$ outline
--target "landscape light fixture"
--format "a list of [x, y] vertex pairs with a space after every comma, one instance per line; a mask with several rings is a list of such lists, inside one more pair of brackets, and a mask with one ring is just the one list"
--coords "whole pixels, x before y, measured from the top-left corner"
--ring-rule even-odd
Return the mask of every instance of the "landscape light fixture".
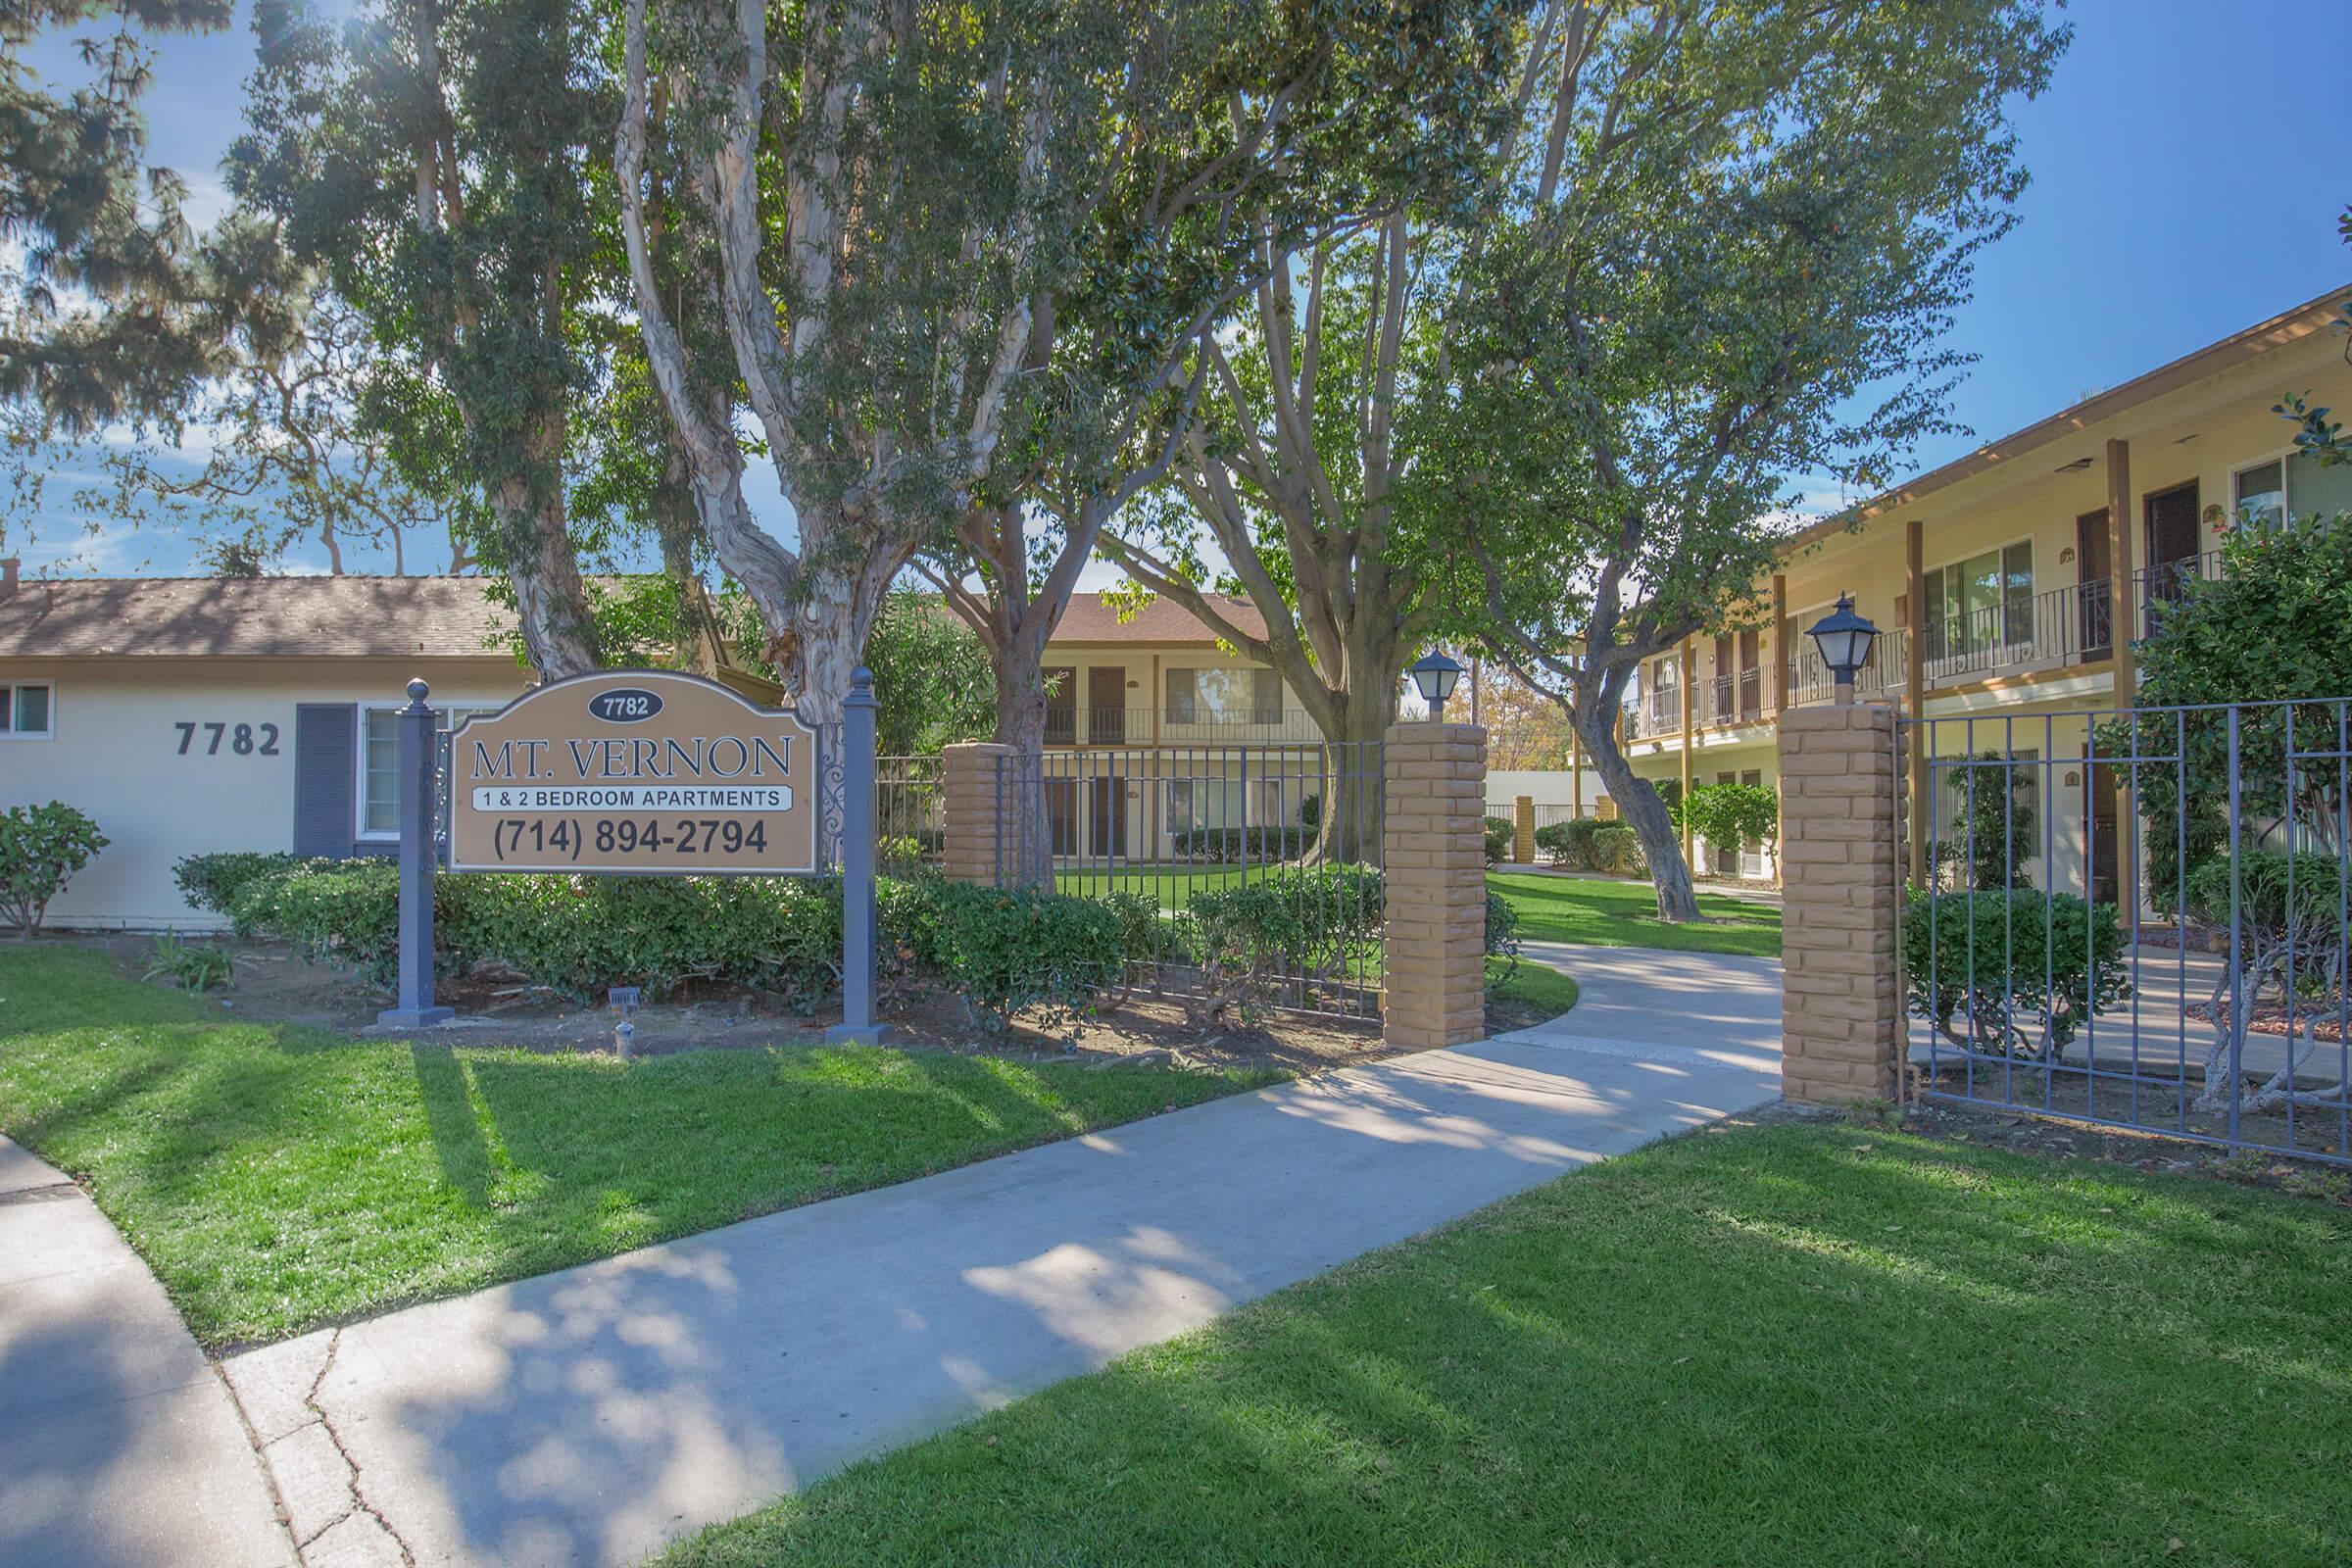
[[1431, 722], [1440, 721], [1444, 703], [1449, 698], [1463, 671], [1464, 667], [1438, 650], [1434, 650], [1410, 667], [1409, 673], [1428, 708]]
[[1879, 631], [1872, 623], [1854, 612], [1851, 594], [1840, 594], [1834, 611], [1806, 631], [1834, 677], [1836, 702], [1841, 706], [1853, 704], [1855, 673], [1866, 663]]

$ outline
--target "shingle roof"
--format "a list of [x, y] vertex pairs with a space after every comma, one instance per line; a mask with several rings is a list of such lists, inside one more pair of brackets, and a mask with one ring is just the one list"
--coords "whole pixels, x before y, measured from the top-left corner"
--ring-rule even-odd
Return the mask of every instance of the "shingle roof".
[[479, 577], [319, 576], [248, 579], [152, 578], [27, 580], [0, 602], [0, 657], [245, 657], [299, 658], [496, 657], [505, 651], [510, 619], [489, 598], [491, 579]]
[[[1153, 598], [1123, 622], [1102, 593], [1075, 593], [1057, 628], [1054, 640], [1071, 642], [1209, 642], [1218, 635], [1179, 604], [1165, 596]], [[1248, 599], [1210, 593], [1207, 600], [1233, 625], [1250, 636], [1262, 637], [1265, 629], [1262, 617]]]
[[[379, 576], [244, 578], [118, 578], [27, 580], [0, 603], [0, 658], [175, 657], [325, 658], [499, 657], [506, 651], [512, 618], [489, 599], [492, 578], [479, 577]], [[1216, 635], [1172, 599], [1153, 598], [1124, 621], [1102, 593], [1074, 594], [1054, 640], [1071, 643], [1209, 643]], [[1247, 600], [1212, 594], [1211, 603], [1245, 634], [1263, 636], [1263, 619]]]

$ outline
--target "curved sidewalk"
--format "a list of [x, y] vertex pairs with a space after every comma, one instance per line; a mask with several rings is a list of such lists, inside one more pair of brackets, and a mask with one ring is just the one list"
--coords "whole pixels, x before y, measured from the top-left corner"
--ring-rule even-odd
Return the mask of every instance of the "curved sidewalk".
[[1552, 1046], [1609, 1046], [1645, 1051], [1694, 1051], [1767, 1065], [1777, 1079], [1782, 1033], [1782, 963], [1774, 958], [1626, 947], [1617, 948], [1530, 941], [1523, 946], [1521, 961], [1541, 961], [1573, 977], [1580, 987], [1576, 1008], [1557, 1019], [1497, 1038]]
[[1224, 1310], [1598, 1159], [1776, 1097], [1778, 1060], [1679, 1049], [1665, 1061], [1541, 1036], [1423, 1053], [1212, 1102], [870, 1193], [817, 1203], [583, 1267], [311, 1336], [232, 1359], [224, 1368], [265, 1443], [316, 1417], [367, 1517], [417, 1564], [626, 1565], [702, 1524], [737, 1515], [839, 1468], [1213, 1319]]
[[0, 1562], [46, 1568], [259, 1568], [295, 1563], [295, 1550], [233, 1400], [146, 1266], [77, 1186], [17, 1145], [0, 1138]]

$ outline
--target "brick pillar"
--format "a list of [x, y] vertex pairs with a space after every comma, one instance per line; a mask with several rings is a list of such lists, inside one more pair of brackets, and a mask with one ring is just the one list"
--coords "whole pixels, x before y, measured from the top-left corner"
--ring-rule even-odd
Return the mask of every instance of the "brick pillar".
[[1385, 986], [1384, 1040], [1416, 1051], [1471, 1042], [1484, 1037], [1485, 806], [1485, 731], [1481, 726], [1414, 721], [1390, 725], [1384, 744]]
[[1000, 839], [1012, 782], [1004, 762], [1014, 755], [1012, 747], [992, 742], [949, 745], [942, 750], [943, 810], [945, 833], [945, 874], [952, 880], [997, 885], [999, 878]]
[[1784, 1094], [1789, 1099], [1819, 1103], [1896, 1095], [1898, 1054], [1904, 1035], [1897, 937], [1901, 876], [1897, 848], [1896, 717], [1884, 706], [1820, 706], [1788, 710], [1779, 720], [1779, 769], [1783, 816]]
[[1531, 796], [1521, 795], [1514, 798], [1513, 861], [1522, 864], [1533, 864], [1536, 858], [1535, 831], [1536, 827], [1535, 804]]

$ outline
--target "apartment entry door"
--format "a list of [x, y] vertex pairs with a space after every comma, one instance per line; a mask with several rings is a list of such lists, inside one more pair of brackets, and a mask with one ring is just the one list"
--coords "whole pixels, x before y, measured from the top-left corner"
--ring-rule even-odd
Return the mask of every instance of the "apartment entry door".
[[2195, 572], [2195, 559], [2198, 554], [2198, 484], [2194, 481], [2149, 496], [2145, 502], [2144, 533], [2146, 554], [2145, 631], [2153, 631], [2156, 606], [2176, 603], [2182, 595], [2181, 583]]
[[2111, 620], [2111, 562], [2108, 512], [2103, 508], [2077, 517], [2078, 606], [2077, 650], [2078, 658], [2104, 657], [2112, 651]]
[[1094, 744], [1125, 744], [1125, 666], [1098, 666], [1088, 668], [1089, 740]]
[[1125, 855], [1127, 842], [1127, 784], [1123, 776], [1112, 773], [1094, 777], [1091, 781], [1090, 814], [1091, 822], [1090, 853], [1096, 857], [1107, 858]]
[[2091, 903], [2114, 904], [2119, 896], [2118, 859], [2120, 848], [2118, 776], [2113, 764], [2094, 761], [2087, 772], [2085, 819], [2090, 825], [2088, 892]]

